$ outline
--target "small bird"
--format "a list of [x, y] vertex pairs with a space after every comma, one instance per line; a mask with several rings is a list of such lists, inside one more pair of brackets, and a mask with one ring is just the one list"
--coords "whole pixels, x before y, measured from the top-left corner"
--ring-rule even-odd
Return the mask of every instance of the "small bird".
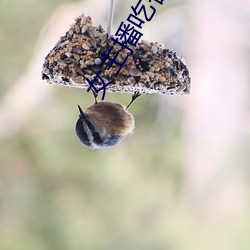
[[132, 133], [134, 129], [134, 119], [131, 113], [128, 112], [127, 109], [140, 94], [136, 93], [132, 96], [132, 99], [127, 108], [119, 103], [114, 103], [105, 101], [97, 102], [96, 98], [97, 94], [96, 95], [93, 91], [95, 99], [95, 103], [86, 109], [85, 113], [79, 105], [78, 106], [79, 112], [80, 114], [75, 127], [77, 136], [83, 144], [87, 147], [92, 149], [105, 148], [110, 148], [118, 145], [121, 140], [127, 135]]

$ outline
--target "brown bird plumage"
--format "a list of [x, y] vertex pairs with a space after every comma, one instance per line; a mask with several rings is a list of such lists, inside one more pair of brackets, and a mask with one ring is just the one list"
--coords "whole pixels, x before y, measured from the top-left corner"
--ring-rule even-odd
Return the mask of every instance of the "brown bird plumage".
[[134, 128], [134, 119], [132, 115], [127, 111], [123, 105], [116, 103], [108, 102], [104, 101], [106, 102], [99, 102], [87, 108], [85, 112], [86, 115], [92, 123], [96, 129], [97, 131], [102, 132], [106, 131], [108, 133], [112, 135], [126, 135], [132, 133]]

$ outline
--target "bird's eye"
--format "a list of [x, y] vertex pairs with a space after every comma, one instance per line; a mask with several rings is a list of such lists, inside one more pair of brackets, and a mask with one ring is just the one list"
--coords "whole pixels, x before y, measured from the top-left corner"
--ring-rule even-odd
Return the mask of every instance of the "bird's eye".
[[[147, 94], [188, 94], [190, 90], [190, 78], [188, 69], [181, 56], [177, 56], [176, 52], [164, 48], [164, 45], [160, 45], [156, 42], [150, 42], [143, 40], [139, 40], [143, 34], [134, 30], [135, 34], [129, 38], [126, 42], [122, 41], [122, 35], [119, 39], [111, 33], [112, 18], [114, 9], [114, 1], [112, 0], [108, 19], [107, 32], [100, 26], [92, 26], [92, 18], [83, 14], [77, 18], [66, 34], [62, 36], [46, 57], [42, 69], [42, 79], [50, 83], [54, 84], [86, 89], [89, 93], [90, 89], [94, 95], [95, 103], [84, 111], [78, 104], [79, 116], [75, 127], [77, 136], [84, 145], [90, 148], [99, 148], [112, 147], [118, 144], [124, 137], [132, 132], [134, 128], [134, 117], [127, 111], [130, 106], [140, 95]], [[129, 93], [133, 95], [131, 101], [126, 108], [120, 104], [107, 102], [97, 102], [97, 96], [100, 90], [102, 90], [102, 95], [101, 100], [104, 100], [105, 92]], [[118, 34], [123, 31], [120, 25], [118, 29]], [[138, 27], [145, 21], [141, 21]]]

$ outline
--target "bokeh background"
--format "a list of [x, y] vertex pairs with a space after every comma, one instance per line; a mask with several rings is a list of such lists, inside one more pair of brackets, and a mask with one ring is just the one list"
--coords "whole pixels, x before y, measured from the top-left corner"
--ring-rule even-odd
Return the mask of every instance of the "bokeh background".
[[[171, 96], [149, 95], [140, 97], [130, 109], [136, 119], [136, 128], [134, 134], [128, 137], [115, 149], [91, 150], [82, 146], [75, 135], [74, 128], [78, 114], [76, 106], [87, 107], [93, 103], [92, 95], [83, 90], [49, 85], [41, 80], [41, 69], [44, 58], [60, 36], [64, 34], [76, 17], [82, 13], [92, 16], [95, 24], [101, 24], [106, 27], [109, 0], [74, 1], [66, 0], [1, 0], [0, 5], [0, 250], [108, 250], [112, 249], [149, 250], [250, 250], [250, 87], [250, 0], [165, 0], [162, 6], [153, 1], [149, 2], [158, 9], [151, 22], [145, 24], [143, 28], [144, 39], [159, 42], [183, 55], [189, 68], [192, 79], [192, 90], [189, 96]], [[120, 22], [125, 20], [138, 1], [126, 1], [116, 0], [113, 33], [118, 29]], [[107, 94], [105, 99], [126, 105], [131, 97], [125, 94]]]

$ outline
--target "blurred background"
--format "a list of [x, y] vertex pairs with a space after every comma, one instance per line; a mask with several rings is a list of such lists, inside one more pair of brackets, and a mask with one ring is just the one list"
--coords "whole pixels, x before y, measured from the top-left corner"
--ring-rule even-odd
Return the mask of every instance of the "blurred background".
[[[135, 134], [129, 136], [115, 149], [91, 150], [82, 146], [75, 135], [74, 126], [78, 117], [77, 104], [85, 108], [93, 103], [92, 94], [83, 90], [49, 85], [41, 80], [41, 70], [44, 58], [78, 15], [82, 13], [92, 16], [94, 23], [106, 28], [109, 0], [90, 0], [81, 1], [59, 0], [1, 0], [0, 5], [0, 235], [0, 250], [108, 250], [112, 249], [127, 250], [223, 250], [250, 250], [250, 87], [250, 0], [169, 0], [160, 5], [154, 1], [143, 1], [144, 4], [153, 5], [157, 10], [154, 18], [143, 26], [143, 39], [164, 43], [167, 48], [175, 50], [184, 57], [189, 68], [192, 80], [191, 94], [186, 96], [171, 96], [149, 95], [140, 97], [130, 109], [136, 120]], [[116, 0], [113, 33], [128, 16], [138, 1], [126, 1]], [[105, 99], [126, 105], [132, 97], [126, 94], [107, 94]]]

